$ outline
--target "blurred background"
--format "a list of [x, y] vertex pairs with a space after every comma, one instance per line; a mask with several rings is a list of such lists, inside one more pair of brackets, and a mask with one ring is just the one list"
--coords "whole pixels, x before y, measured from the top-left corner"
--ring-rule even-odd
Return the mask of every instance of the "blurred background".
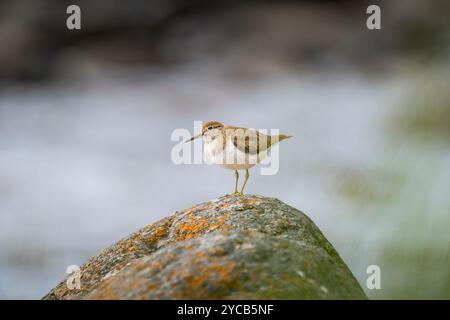
[[[280, 169], [277, 175], [261, 176], [254, 170], [246, 192], [275, 197], [309, 214], [347, 263], [371, 299], [450, 299], [450, 2], [445, 0], [339, 1], [128, 0], [62, 1], [0, 0], [0, 298], [40, 299], [65, 276], [67, 265], [81, 265], [100, 250], [132, 232], [171, 213], [220, 196], [233, 190], [233, 172], [206, 165], [174, 165], [169, 156], [174, 144], [169, 138], [175, 128], [193, 129], [193, 120], [218, 120], [225, 123], [256, 128], [276, 128], [295, 137], [280, 146]], [[371, 4], [380, 5], [382, 30], [366, 29], [366, 7]], [[366, 289], [366, 267], [373, 264], [381, 266], [381, 290]], [[81, 9], [81, 30], [66, 29], [66, 7], [77, 3]]]

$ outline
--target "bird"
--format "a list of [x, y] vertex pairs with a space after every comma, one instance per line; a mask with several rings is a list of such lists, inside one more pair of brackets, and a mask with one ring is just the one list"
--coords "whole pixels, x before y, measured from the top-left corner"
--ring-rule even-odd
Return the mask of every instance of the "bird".
[[[266, 135], [254, 129], [245, 128], [236, 126], [225, 125], [217, 121], [209, 121], [202, 124], [202, 129], [200, 133], [185, 141], [190, 142], [198, 138], [202, 138], [204, 145], [204, 152], [209, 159], [214, 163], [226, 169], [234, 170], [235, 176], [234, 191], [231, 195], [243, 195], [244, 189], [249, 178], [249, 169], [267, 157], [269, 151], [272, 146], [281, 141], [292, 137], [292, 135], [281, 134], [277, 135]], [[238, 191], [239, 170], [245, 170], [245, 179], [240, 191]]]

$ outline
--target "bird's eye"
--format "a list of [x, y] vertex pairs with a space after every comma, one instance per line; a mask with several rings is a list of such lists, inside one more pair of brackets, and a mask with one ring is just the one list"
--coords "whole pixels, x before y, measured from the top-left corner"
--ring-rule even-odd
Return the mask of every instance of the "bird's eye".
[[208, 130], [212, 130], [212, 126], [210, 126], [209, 125]]

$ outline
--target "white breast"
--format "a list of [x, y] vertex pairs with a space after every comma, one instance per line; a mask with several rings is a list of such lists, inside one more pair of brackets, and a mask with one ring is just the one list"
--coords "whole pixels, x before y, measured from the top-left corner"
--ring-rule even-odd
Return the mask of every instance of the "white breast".
[[259, 158], [257, 155], [247, 155], [243, 152], [236, 148], [232, 142], [228, 141], [226, 144], [225, 149], [223, 149], [222, 142], [221, 140], [214, 140], [209, 142], [205, 142], [204, 147], [204, 152], [208, 159], [214, 163], [219, 165], [227, 169], [238, 170], [248, 169], [252, 167], [267, 156], [267, 152], [263, 152], [259, 154]]

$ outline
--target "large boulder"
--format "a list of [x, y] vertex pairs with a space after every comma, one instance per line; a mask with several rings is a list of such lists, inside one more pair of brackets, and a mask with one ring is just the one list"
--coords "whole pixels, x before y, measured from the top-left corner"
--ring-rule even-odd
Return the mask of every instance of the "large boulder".
[[302, 212], [276, 199], [253, 195], [241, 196], [227, 196], [186, 209], [145, 227], [99, 253], [81, 267], [81, 289], [68, 289], [65, 280], [47, 294], [43, 299], [367, 299], [357, 281], [336, 251], [312, 221]]

